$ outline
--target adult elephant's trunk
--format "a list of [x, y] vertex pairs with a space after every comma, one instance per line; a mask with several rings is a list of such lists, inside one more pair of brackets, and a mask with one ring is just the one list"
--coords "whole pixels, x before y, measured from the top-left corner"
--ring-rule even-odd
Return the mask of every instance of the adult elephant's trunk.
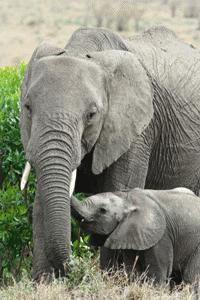
[[[60, 270], [63, 268], [63, 264], [69, 258], [70, 254], [71, 230], [70, 207], [70, 183], [76, 154], [73, 146], [75, 137], [73, 133], [74, 133], [70, 125], [61, 130], [61, 129], [46, 130], [42, 136], [40, 146], [38, 150], [35, 164], [38, 182], [37, 193], [43, 213], [44, 245], [45, 252], [48, 260], [55, 269]], [[35, 222], [37, 222], [37, 216]]]

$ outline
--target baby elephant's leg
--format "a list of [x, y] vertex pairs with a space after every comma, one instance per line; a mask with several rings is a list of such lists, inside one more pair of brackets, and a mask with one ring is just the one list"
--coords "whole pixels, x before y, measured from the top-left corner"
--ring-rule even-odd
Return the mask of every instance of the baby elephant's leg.
[[170, 239], [166, 236], [164, 236], [156, 245], [148, 250], [145, 250], [141, 259], [143, 271], [147, 272], [147, 276], [152, 279], [154, 279], [155, 284], [156, 283], [165, 283], [170, 276], [172, 272], [173, 262], [173, 248]]
[[198, 246], [189, 259], [183, 273], [183, 278], [184, 282], [193, 284], [193, 291], [195, 294], [200, 296], [200, 245], [198, 245]]
[[119, 250], [113, 250], [103, 247], [101, 247], [100, 256], [100, 266], [101, 270], [110, 272], [115, 271], [121, 268], [122, 266], [122, 258], [121, 251]]
[[135, 277], [140, 276], [142, 272], [140, 264], [139, 255], [140, 255], [140, 251], [130, 250], [123, 250], [123, 261], [125, 268], [125, 270], [131, 281], [134, 280]]

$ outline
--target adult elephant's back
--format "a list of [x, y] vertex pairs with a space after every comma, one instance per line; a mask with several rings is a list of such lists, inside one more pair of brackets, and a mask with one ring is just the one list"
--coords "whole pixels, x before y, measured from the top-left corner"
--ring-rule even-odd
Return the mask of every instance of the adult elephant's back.
[[174, 33], [164, 27], [157, 27], [151, 29], [136, 37], [130, 40], [127, 47], [131, 52], [135, 54], [144, 66], [152, 83], [152, 87], [154, 92], [154, 118], [144, 134], [146, 134], [151, 145], [151, 149], [148, 172], [146, 182], [146, 188], [164, 189], [179, 186], [186, 186], [198, 194], [199, 188], [200, 166], [200, 54], [199, 50], [188, 44], [178, 39]]

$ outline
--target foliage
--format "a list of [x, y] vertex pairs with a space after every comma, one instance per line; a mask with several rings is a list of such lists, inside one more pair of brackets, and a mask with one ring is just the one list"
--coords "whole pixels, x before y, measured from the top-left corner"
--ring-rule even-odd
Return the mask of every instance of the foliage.
[[24, 162], [24, 155], [22, 145], [20, 140], [19, 121], [19, 106], [20, 88], [26, 66], [23, 64], [16, 68], [12, 67], [0, 69], [0, 187], [1, 185], [0, 194], [0, 277], [7, 281], [12, 274], [17, 278], [24, 268], [30, 271], [31, 236], [32, 234], [31, 225], [27, 217], [28, 208], [19, 189], [19, 182]]
[[[17, 67], [8, 67], [0, 69], [0, 280], [6, 282], [10, 282], [12, 275], [17, 281], [25, 272], [30, 273], [32, 260], [32, 207], [35, 193], [36, 179], [33, 171], [29, 178], [29, 182], [26, 190], [22, 193], [19, 188], [21, 176], [25, 161], [24, 158], [24, 153], [20, 138], [19, 122], [20, 102], [20, 93], [21, 85], [26, 67], [25, 63]], [[91, 252], [88, 246], [88, 236], [81, 234], [79, 227], [73, 219], [72, 221], [72, 249], [75, 257], [89, 257], [93, 256], [93, 252]], [[83, 194], [76, 195], [80, 200], [84, 198]]]
[[0, 69], [0, 160], [2, 176], [2, 181], [5, 181], [5, 184], [11, 185], [16, 184], [19, 182], [21, 171], [24, 165], [24, 155], [20, 139], [19, 122], [19, 105], [20, 89], [26, 66], [23, 64], [18, 68], [10, 67]]
[[30, 272], [31, 265], [32, 249], [32, 234], [31, 225], [28, 218], [28, 208], [25, 203], [22, 195], [17, 186], [7, 186], [6, 190], [3, 188], [0, 192], [0, 247], [1, 269], [1, 275], [6, 283], [13, 275], [17, 280], [24, 271]]

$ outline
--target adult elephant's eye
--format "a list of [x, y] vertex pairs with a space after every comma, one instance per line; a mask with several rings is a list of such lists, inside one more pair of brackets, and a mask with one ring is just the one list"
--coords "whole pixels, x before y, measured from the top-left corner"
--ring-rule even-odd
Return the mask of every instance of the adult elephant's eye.
[[93, 118], [96, 113], [97, 112], [91, 112], [88, 114], [88, 118], [89, 120]]
[[97, 112], [97, 107], [95, 106], [94, 105], [88, 113], [87, 116], [87, 122], [91, 121], [95, 116]]
[[31, 108], [29, 104], [25, 104], [25, 107], [27, 111], [28, 115], [28, 117], [31, 117], [31, 112], [32, 114]]
[[104, 208], [100, 208], [101, 215], [102, 214], [106, 214], [107, 210]]

